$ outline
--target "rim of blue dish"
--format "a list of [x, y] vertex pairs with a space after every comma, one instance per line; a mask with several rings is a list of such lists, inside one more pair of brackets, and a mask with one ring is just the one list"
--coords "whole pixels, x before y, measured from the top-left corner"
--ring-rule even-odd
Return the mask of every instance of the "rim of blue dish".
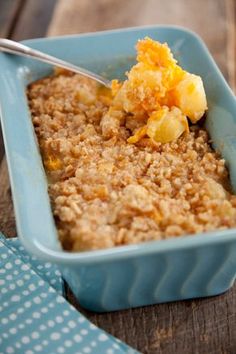
[[[17, 224], [19, 232], [19, 237], [26, 248], [35, 255], [48, 260], [63, 264], [72, 264], [111, 261], [133, 257], [150, 255], [162, 253], [166, 251], [170, 252], [178, 250], [201, 247], [205, 247], [218, 244], [225, 244], [229, 242], [236, 241], [236, 228], [224, 230], [218, 230], [196, 234], [186, 235], [179, 237], [171, 237], [167, 239], [144, 242], [138, 244], [121, 246], [105, 249], [82, 252], [70, 252], [60, 249], [56, 250], [46, 247], [36, 239], [25, 239], [21, 231], [21, 225]], [[190, 30], [180, 26], [158, 25], [154, 26], [142, 26], [87, 33], [45, 38], [30, 39], [22, 41], [22, 43], [31, 43], [57, 41], [64, 40], [72, 38], [96, 36], [110, 34], [120, 32], [135, 31], [145, 29], [177, 30], [186, 34], [195, 39], [204, 51], [221, 80], [224, 90], [227, 90], [228, 94], [235, 98], [232, 91], [223, 76], [211, 55], [207, 47], [199, 35]], [[16, 220], [18, 220], [19, 214], [19, 210], [15, 207]], [[11, 180], [11, 168], [9, 172]], [[13, 199], [14, 201], [14, 192]]]

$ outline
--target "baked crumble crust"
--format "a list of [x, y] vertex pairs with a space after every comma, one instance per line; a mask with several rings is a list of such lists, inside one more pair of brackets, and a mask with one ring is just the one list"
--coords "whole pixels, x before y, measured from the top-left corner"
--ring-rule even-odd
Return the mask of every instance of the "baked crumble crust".
[[134, 122], [128, 113], [124, 113], [115, 120], [111, 120], [109, 124], [103, 120], [110, 106], [112, 98], [106, 90], [101, 89], [92, 81], [76, 74], [60, 71], [53, 76], [42, 79], [30, 85], [27, 92], [33, 122], [49, 183], [49, 193], [60, 240], [64, 249], [72, 251], [84, 251], [155, 240], [218, 229], [236, 227], [236, 196], [231, 193], [228, 174], [224, 161], [210, 146], [207, 132], [196, 126], [191, 126], [189, 134], [183, 135], [174, 142], [163, 144], [145, 138], [134, 144], [130, 144], [126, 141], [142, 124], [142, 117]]

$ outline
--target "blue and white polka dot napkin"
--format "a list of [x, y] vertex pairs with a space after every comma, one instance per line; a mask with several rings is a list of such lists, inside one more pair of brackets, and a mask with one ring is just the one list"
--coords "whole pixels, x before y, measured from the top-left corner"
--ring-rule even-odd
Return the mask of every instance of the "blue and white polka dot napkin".
[[71, 305], [63, 298], [63, 282], [59, 272], [55, 266], [48, 263], [44, 263], [29, 255], [20, 244], [18, 240], [6, 240], [4, 236], [0, 235], [0, 354], [35, 354], [40, 353], [55, 354], [59, 353], [74, 354], [120, 354], [122, 353], [133, 354], [139, 353], [92, 324]]
[[45, 262], [40, 261], [35, 257], [30, 255], [21, 244], [18, 238], [14, 237], [15, 238], [5, 239], [0, 233], [0, 241], [7, 243], [7, 246], [18, 256], [27, 264], [41, 277], [53, 287], [59, 294], [64, 295], [64, 283], [60, 272], [56, 266], [48, 262], [44, 263]]

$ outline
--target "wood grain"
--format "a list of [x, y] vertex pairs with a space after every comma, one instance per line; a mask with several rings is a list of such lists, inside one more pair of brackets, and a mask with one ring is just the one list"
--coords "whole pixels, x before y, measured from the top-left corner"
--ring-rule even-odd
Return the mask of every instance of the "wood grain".
[[11, 190], [10, 186], [6, 160], [4, 157], [0, 166], [0, 229], [5, 235], [9, 237], [13, 237], [17, 235], [16, 234], [15, 220], [13, 207], [11, 195]]
[[[192, 300], [152, 306], [104, 314], [96, 314], [83, 310], [68, 289], [68, 299], [94, 323], [144, 353], [151, 354], [183, 354], [236, 354], [236, 285], [231, 290], [220, 296], [204, 299]], [[236, 45], [235, 36], [236, 22], [235, 18], [236, 4], [235, 0], [144, 0], [98, 0], [94, 1], [82, 0], [58, 0], [47, 35], [58, 35], [148, 24], [155, 24], [168, 23], [186, 26], [198, 32], [202, 36], [231, 86], [235, 89], [235, 51]], [[15, 228], [9, 184], [5, 159], [0, 168], [0, 229], [10, 236], [15, 235]], [[42, 24], [35, 30], [32, 21], [28, 20], [27, 25], [24, 29], [24, 23], [29, 7], [32, 6], [33, 0], [28, 0], [28, 5], [18, 20], [13, 32], [14, 38], [31, 37], [40, 30], [45, 32], [46, 25], [41, 29]], [[51, 14], [47, 13], [46, 17], [50, 18]], [[32, 12], [32, 7], [28, 14]]]
[[181, 354], [224, 354], [229, 353], [235, 354], [236, 348], [236, 317], [235, 313], [236, 297], [236, 289], [235, 287], [225, 294], [215, 297], [205, 299], [191, 300], [166, 304], [162, 304], [112, 313], [102, 314], [94, 314], [80, 308], [70, 293], [70, 301], [93, 322], [98, 326], [103, 329], [124, 341], [135, 348], [146, 354], [170, 354], [174, 353]]
[[0, 0], [0, 37], [7, 37], [11, 31], [11, 29], [15, 20], [16, 20], [21, 9], [24, 4], [25, 0], [10, 0], [8, 1], [4, 0]]
[[18, 41], [30, 38], [34, 38], [41, 37], [45, 36], [49, 22], [50, 22], [54, 7], [56, 4], [57, 0], [42, 0], [38, 1], [32, 0], [27, 0], [24, 4], [21, 15], [18, 20], [15, 24], [14, 29], [11, 34], [11, 37]]

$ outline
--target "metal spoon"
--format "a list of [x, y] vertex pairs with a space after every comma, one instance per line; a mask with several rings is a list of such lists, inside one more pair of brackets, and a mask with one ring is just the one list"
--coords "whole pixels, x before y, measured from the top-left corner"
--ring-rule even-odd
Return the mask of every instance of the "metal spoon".
[[18, 42], [7, 39], [0, 39], [0, 51], [1, 51], [22, 56], [25, 56], [63, 68], [90, 78], [109, 88], [111, 87], [111, 82], [108, 80], [97, 74], [77, 66], [55, 57], [42, 52], [31, 48]]

